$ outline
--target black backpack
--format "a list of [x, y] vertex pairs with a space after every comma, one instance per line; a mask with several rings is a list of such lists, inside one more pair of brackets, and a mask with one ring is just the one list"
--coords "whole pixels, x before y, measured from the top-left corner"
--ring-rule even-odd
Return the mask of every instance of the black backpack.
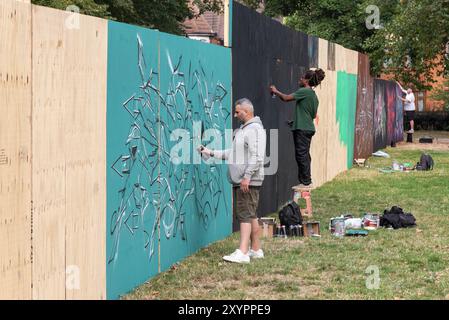
[[290, 230], [290, 226], [298, 225], [302, 225], [303, 220], [301, 215], [300, 208], [297, 203], [293, 201], [290, 201], [280, 209], [279, 214], [279, 218], [280, 224], [285, 226], [286, 230]]
[[416, 220], [414, 216], [410, 213], [404, 213], [402, 208], [396, 206], [392, 206], [391, 210], [384, 210], [384, 214], [380, 218], [380, 226], [387, 227], [393, 227], [394, 229], [412, 227], [416, 226]]
[[416, 166], [416, 170], [433, 170], [434, 164], [433, 158], [428, 154], [424, 153], [421, 156], [420, 160], [417, 164]]

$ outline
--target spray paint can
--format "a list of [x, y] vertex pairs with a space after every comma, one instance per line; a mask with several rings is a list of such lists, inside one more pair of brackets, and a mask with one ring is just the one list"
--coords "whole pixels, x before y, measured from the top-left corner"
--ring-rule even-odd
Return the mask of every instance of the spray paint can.
[[285, 225], [282, 225], [282, 233], [284, 238], [287, 238], [286, 228]]

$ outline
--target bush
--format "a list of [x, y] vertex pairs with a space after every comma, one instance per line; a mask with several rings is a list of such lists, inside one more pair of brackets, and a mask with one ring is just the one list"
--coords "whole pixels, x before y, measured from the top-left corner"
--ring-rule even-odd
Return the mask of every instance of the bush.
[[[440, 111], [438, 112], [415, 112], [415, 130], [444, 130], [449, 131], [449, 112]], [[407, 122], [404, 117], [404, 130], [407, 130], [409, 128], [409, 124]]]

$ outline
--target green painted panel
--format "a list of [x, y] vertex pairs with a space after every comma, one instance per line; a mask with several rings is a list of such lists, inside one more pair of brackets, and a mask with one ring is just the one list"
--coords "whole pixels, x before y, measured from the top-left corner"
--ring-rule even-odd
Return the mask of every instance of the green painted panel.
[[[114, 22], [109, 22], [108, 62], [107, 148], [107, 298], [115, 299], [186, 256], [215, 241], [230, 235], [232, 227], [231, 186], [227, 181], [225, 164], [205, 164], [195, 150], [200, 143], [208, 144], [207, 129], [215, 129], [218, 137], [223, 136], [226, 128], [231, 128], [231, 49], [207, 44], [138, 27]], [[176, 152], [181, 142], [186, 142], [186, 152]], [[181, 163], [177, 163], [183, 155], [191, 156]], [[223, 144], [214, 148], [225, 148]]]
[[336, 120], [339, 125], [339, 132], [340, 140], [347, 148], [347, 169], [351, 168], [353, 162], [354, 146], [354, 140], [355, 120], [357, 96], [357, 75], [339, 71], [337, 74], [337, 94], [336, 103], [337, 109], [336, 116]]
[[[195, 252], [205, 245], [228, 236], [232, 228], [231, 187], [226, 178], [226, 165], [222, 163], [209, 165], [201, 162], [196, 149], [201, 143], [206, 145], [207, 141], [201, 141], [202, 133], [205, 140], [210, 130], [214, 130], [218, 138], [224, 137], [225, 129], [231, 127], [231, 53], [229, 49], [192, 40], [161, 33], [160, 44], [161, 91], [163, 95], [161, 106], [161, 177], [162, 181], [161, 200], [161, 269], [165, 270], [174, 262]], [[176, 155], [183, 159], [183, 163], [173, 163], [173, 152], [185, 141], [185, 152], [178, 151]], [[223, 144], [214, 147], [223, 148]], [[178, 134], [170, 139], [170, 135]]]
[[158, 32], [121, 23], [109, 22], [108, 37], [108, 79], [107, 102], [107, 253], [107, 298], [113, 299], [135, 287], [157, 273], [158, 267], [157, 201], [158, 185], [154, 183], [158, 173], [157, 152], [157, 133], [154, 129], [157, 124], [157, 116], [158, 96], [150, 86], [158, 86]]

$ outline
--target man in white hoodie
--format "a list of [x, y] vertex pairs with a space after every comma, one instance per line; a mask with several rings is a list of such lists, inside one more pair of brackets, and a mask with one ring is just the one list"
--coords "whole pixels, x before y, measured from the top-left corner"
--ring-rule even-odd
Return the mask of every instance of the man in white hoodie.
[[410, 87], [406, 90], [402, 87], [400, 83], [396, 81], [400, 88], [403, 93], [406, 94], [406, 98], [399, 97], [404, 103], [404, 109], [406, 117], [406, 120], [409, 121], [410, 126], [410, 130], [406, 132], [408, 133], [414, 133], [414, 122], [415, 108], [416, 110], [415, 103], [415, 97], [413, 93], [413, 91]]
[[205, 155], [220, 159], [228, 160], [228, 178], [233, 185], [234, 193], [234, 200], [236, 203], [236, 215], [240, 225], [240, 244], [239, 249], [235, 250], [231, 255], [224, 256], [223, 259], [230, 262], [243, 263], [249, 263], [251, 258], [263, 258], [264, 254], [261, 248], [260, 242], [258, 234], [259, 228], [256, 212], [259, 200], [259, 192], [264, 179], [264, 160], [266, 145], [266, 134], [260, 118], [254, 116], [254, 108], [250, 100], [244, 98], [236, 101], [234, 116], [243, 124], [234, 133], [232, 145], [232, 149], [224, 150], [211, 150], [202, 146], [200, 152]]

